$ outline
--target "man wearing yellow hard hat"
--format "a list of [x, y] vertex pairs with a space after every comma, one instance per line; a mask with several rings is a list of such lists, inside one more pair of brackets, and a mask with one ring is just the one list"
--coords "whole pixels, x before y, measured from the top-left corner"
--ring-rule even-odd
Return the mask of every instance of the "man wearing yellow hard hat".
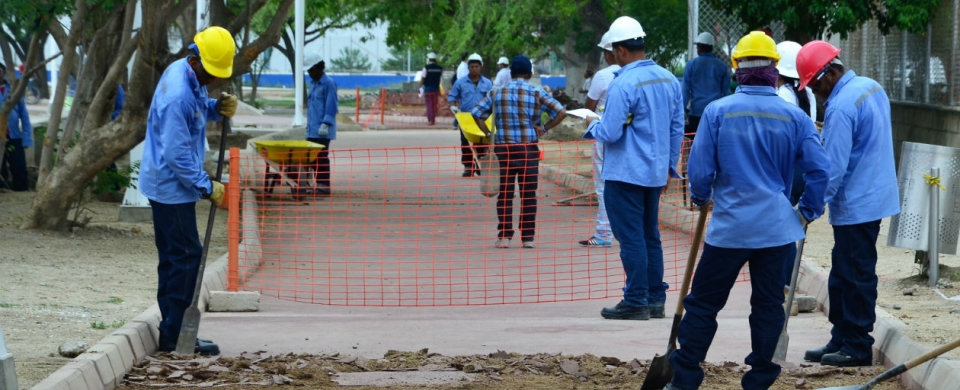
[[[790, 260], [795, 241], [804, 239], [804, 225], [823, 215], [829, 167], [826, 154], [813, 123], [802, 110], [778, 97], [775, 88], [778, 76], [777, 62], [780, 58], [774, 41], [763, 32], [755, 31], [741, 38], [732, 56], [739, 86], [734, 94], [709, 103], [705, 108], [690, 153], [688, 171], [691, 199], [695, 205], [702, 206], [714, 199], [713, 214], [705, 239], [704, 247], [689, 293], [682, 302], [686, 311], [679, 325], [677, 339], [681, 347], [669, 356], [675, 371], [671, 382], [664, 390], [698, 389], [705, 376], [699, 362], [704, 360], [718, 328], [717, 314], [723, 308], [744, 265], [748, 264], [751, 277], [750, 353], [743, 361], [752, 368], [742, 376], [741, 383], [743, 389], [767, 389], [773, 386], [782, 368], [772, 361], [785, 319], [783, 307], [783, 263]], [[789, 196], [794, 166], [798, 166], [806, 178], [807, 186], [796, 210], [790, 205]]]
[[[202, 252], [196, 222], [195, 203], [200, 199], [210, 199], [218, 205], [223, 201], [224, 185], [212, 180], [203, 168], [207, 122], [234, 116], [238, 104], [237, 97], [223, 92], [218, 100], [209, 98], [206, 86], [217, 80], [231, 77], [236, 46], [232, 34], [220, 27], [210, 27], [196, 34], [185, 58], [175, 61], [167, 67], [157, 85], [148, 116], [144, 151], [138, 183], [140, 191], [150, 200], [159, 259], [157, 299], [161, 312], [159, 351], [174, 351], [176, 347], [184, 313], [191, 303]], [[198, 339], [194, 351], [203, 355], [219, 355], [219, 347], [209, 340]]]

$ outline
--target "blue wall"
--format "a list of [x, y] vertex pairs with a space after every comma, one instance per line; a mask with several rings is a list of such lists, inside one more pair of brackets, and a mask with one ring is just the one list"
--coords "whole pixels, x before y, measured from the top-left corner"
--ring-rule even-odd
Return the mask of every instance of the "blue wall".
[[[404, 82], [415, 80], [413, 75], [388, 75], [366, 74], [328, 74], [336, 83], [339, 89], [352, 89], [357, 87], [364, 88], [378, 88], [382, 87], [391, 88], [397, 88]], [[259, 85], [261, 87], [277, 87], [294, 88], [294, 80], [291, 74], [262, 74]], [[565, 86], [565, 76], [541, 76], [541, 81], [542, 85], [554, 88]], [[244, 75], [244, 81], [250, 83], [250, 74]], [[304, 76], [306, 81], [308, 81], [307, 76]]]

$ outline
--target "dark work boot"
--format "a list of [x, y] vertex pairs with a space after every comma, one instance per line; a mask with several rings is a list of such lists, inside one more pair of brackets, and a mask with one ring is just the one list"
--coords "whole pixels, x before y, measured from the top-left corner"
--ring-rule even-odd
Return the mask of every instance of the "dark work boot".
[[665, 318], [665, 303], [659, 303], [657, 304], [650, 304], [649, 308], [650, 312], [650, 318]]
[[649, 306], [634, 306], [626, 304], [623, 300], [614, 307], [606, 307], [601, 310], [601, 316], [606, 319], [642, 320], [647, 320], [651, 317], [650, 308]]
[[828, 344], [828, 345], [820, 348], [808, 350], [805, 352], [804, 359], [805, 361], [816, 362], [821, 362], [824, 355], [833, 353], [839, 351], [839, 348], [836, 348]]
[[864, 359], [856, 358], [841, 351], [836, 351], [838, 352], [824, 354], [821, 359], [821, 364], [840, 367], [851, 367], [872, 366], [873, 364], [872, 357]]

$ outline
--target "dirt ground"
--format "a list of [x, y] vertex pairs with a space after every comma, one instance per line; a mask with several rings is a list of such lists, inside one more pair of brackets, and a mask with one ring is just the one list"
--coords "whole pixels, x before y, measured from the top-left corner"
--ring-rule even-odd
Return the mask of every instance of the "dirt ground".
[[[58, 344], [78, 340], [92, 345], [155, 302], [156, 256], [151, 223], [117, 223], [119, 204], [92, 201], [87, 208], [92, 221], [88, 227], [71, 232], [26, 231], [18, 229], [30, 205], [32, 193], [0, 192], [0, 320], [9, 350], [15, 355], [18, 379], [22, 388], [29, 388], [70, 360], [57, 355]], [[644, 362], [603, 362], [592, 356], [548, 356], [544, 355], [440, 357], [411, 352], [403, 369], [462, 369], [465, 362], [477, 362], [484, 367], [477, 382], [463, 383], [463, 388], [523, 389], [527, 388], [636, 388], [645, 375]], [[960, 316], [960, 302], [947, 300], [928, 287], [924, 277], [919, 277], [912, 251], [887, 247], [885, 234], [879, 238], [880, 305], [909, 325], [912, 339], [933, 346], [957, 337], [956, 324]], [[237, 358], [208, 359], [204, 371], [212, 365], [227, 367], [228, 372], [198, 374], [193, 384], [218, 380], [217, 385], [238, 388], [261, 381], [292, 380], [291, 384], [318, 388], [337, 387], [329, 381], [330, 373], [365, 370], [355, 362], [337, 363], [343, 356], [289, 356], [273, 358], [249, 355]], [[863, 383], [878, 372], [879, 367], [860, 369], [822, 369], [817, 365], [801, 365], [801, 369], [784, 373], [774, 389], [810, 388]], [[804, 256], [828, 268], [833, 233], [824, 219], [811, 225]], [[732, 364], [708, 367], [708, 382], [703, 389], [736, 389], [743, 368]], [[953, 280], [939, 290], [947, 297], [960, 295], [957, 288], [960, 262], [957, 256], [941, 256], [941, 277]], [[212, 259], [226, 252], [225, 213], [219, 213], [211, 250]], [[149, 375], [134, 371], [129, 386], [142, 382], [179, 384], [181, 380], [158, 375], [151, 381]], [[372, 360], [367, 369], [400, 369], [392, 357]], [[197, 208], [199, 230], [203, 232], [209, 210], [206, 202], [199, 202]], [[577, 361], [582, 371], [567, 372], [565, 360]], [[902, 289], [917, 285], [914, 295], [904, 295]], [[148, 361], [142, 369], [167, 363]], [[429, 358], [434, 358], [433, 366], [423, 367]], [[883, 389], [898, 389], [898, 385], [888, 384]], [[272, 377], [283, 374], [287, 379]]]

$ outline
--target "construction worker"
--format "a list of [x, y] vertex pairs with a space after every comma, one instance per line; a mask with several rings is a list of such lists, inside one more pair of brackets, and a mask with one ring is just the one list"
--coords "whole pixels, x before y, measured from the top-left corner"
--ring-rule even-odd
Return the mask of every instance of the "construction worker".
[[[604, 199], [604, 181], [602, 177], [603, 157], [603, 143], [598, 141], [593, 143], [593, 174], [594, 188], [598, 200], [597, 223], [594, 235], [586, 240], [578, 241], [579, 246], [586, 247], [606, 248], [612, 245], [613, 236], [606, 210]], [[602, 36], [599, 46], [602, 51], [604, 61], [608, 66], [594, 74], [590, 89], [587, 93], [585, 108], [597, 112], [603, 112], [608, 88], [620, 67], [614, 57], [612, 45], [609, 41], [609, 31]]]
[[[6, 138], [6, 149], [3, 154], [3, 158], [0, 164], [0, 175], [3, 179], [0, 183], [0, 188], [4, 188], [18, 192], [29, 191], [29, 184], [25, 148], [33, 147], [33, 131], [25, 101], [22, 97], [9, 115], [6, 129], [0, 129], [0, 137]], [[12, 93], [11, 85], [6, 78], [6, 67], [0, 63], [0, 106], [8, 99]]]
[[[779, 74], [776, 87], [778, 96], [790, 103], [797, 106], [808, 115], [812, 122], [816, 120], [817, 107], [815, 98], [809, 88], [799, 89], [799, 78], [796, 68], [796, 57], [801, 47], [798, 43], [790, 41], [784, 41], [777, 44], [777, 51], [781, 58], [777, 66]], [[804, 191], [805, 184], [802, 172], [799, 167], [795, 167], [789, 200], [795, 207]], [[783, 273], [785, 282], [785, 295], [789, 294], [789, 285], [792, 278], [794, 261], [786, 261], [784, 265]], [[787, 259], [794, 259], [796, 255], [796, 247], [794, 247]]]
[[830, 178], [825, 197], [830, 209], [829, 221], [833, 228], [835, 243], [832, 252], [832, 264], [828, 278], [829, 320], [833, 326], [829, 342], [821, 348], [806, 351], [804, 360], [835, 366], [872, 366], [872, 346], [875, 339], [870, 335], [876, 318], [874, 311], [877, 297], [876, 245], [881, 219], [900, 213], [898, 187], [894, 159], [890, 103], [881, 85], [869, 78], [858, 76], [851, 70], [845, 70], [839, 58], [840, 49], [824, 41], [811, 41], [803, 46], [797, 56], [797, 68], [800, 78], [800, 88], [810, 87], [815, 94], [824, 100], [825, 112], [822, 140], [830, 160]]
[[[493, 90], [493, 83], [487, 78], [481, 75], [483, 63], [482, 58], [479, 54], [473, 53], [468, 58], [468, 76], [458, 79], [449, 92], [448, 99], [450, 110], [454, 115], [461, 111], [470, 111], [485, 97]], [[480, 176], [480, 170], [474, 158], [474, 151], [463, 132], [460, 132], [461, 158], [461, 163], [464, 167], [463, 177]]]
[[615, 307], [606, 307], [601, 310], [601, 317], [609, 319], [646, 320], [652, 317], [663, 318], [667, 284], [663, 282], [663, 254], [658, 224], [659, 195], [668, 182], [668, 175], [679, 177], [676, 171], [683, 134], [683, 109], [680, 85], [675, 76], [645, 56], [645, 33], [639, 22], [625, 15], [612, 23], [608, 32], [614, 58], [621, 67], [608, 89], [602, 119], [587, 117], [587, 131], [583, 137], [604, 143], [604, 162], [601, 174], [604, 181], [604, 200], [607, 208], [616, 211], [608, 215], [613, 235], [620, 244], [620, 255], [626, 276], [623, 299]]
[[510, 73], [509, 64], [510, 66], [509, 60], [505, 57], [500, 57], [497, 62], [498, 72], [493, 82], [494, 88], [500, 88], [507, 85], [511, 81]]
[[[188, 50], [188, 56], [174, 62], [165, 69], [151, 102], [147, 122], [145, 145], [139, 176], [139, 189], [149, 200], [153, 215], [153, 222], [159, 259], [157, 299], [162, 318], [159, 327], [158, 351], [174, 351], [176, 347], [184, 313], [191, 303], [202, 252], [197, 230], [195, 204], [200, 199], [211, 199], [217, 206], [223, 202], [224, 185], [210, 178], [203, 168], [206, 133], [206, 122], [234, 116], [238, 103], [236, 96], [223, 92], [219, 99], [209, 99], [206, 86], [219, 79], [229, 79], [232, 75], [234, 57], [236, 49], [234, 39], [226, 29], [214, 26], [198, 32]], [[219, 355], [219, 347], [209, 340], [197, 339], [194, 352], [203, 355]]]
[[[704, 206], [713, 197], [713, 214], [689, 294], [683, 301], [685, 312], [678, 329], [679, 348], [669, 358], [675, 372], [668, 389], [690, 390], [699, 388], [705, 376], [699, 362], [704, 360], [717, 330], [717, 314], [725, 306], [732, 288], [744, 265], [749, 264], [751, 287], [750, 341], [752, 350], [744, 362], [752, 368], [744, 374], [741, 383], [743, 389], [769, 389], [782, 369], [772, 360], [785, 319], [780, 271], [794, 242], [804, 237], [803, 225], [818, 218], [825, 211], [823, 198], [828, 178], [828, 163], [813, 123], [801, 110], [776, 96], [777, 61], [780, 57], [773, 40], [760, 31], [753, 31], [740, 40], [732, 56], [739, 87], [733, 95], [713, 102], [706, 107], [689, 156], [688, 176], [691, 199], [696, 206]], [[797, 210], [790, 205], [788, 195], [795, 164], [802, 169], [807, 178], [808, 185]]]
[[308, 117], [306, 129], [306, 140], [325, 146], [319, 151], [315, 166], [317, 187], [312, 190], [314, 196], [329, 196], [331, 192], [331, 165], [329, 155], [330, 142], [336, 139], [338, 104], [337, 85], [325, 72], [325, 62], [321, 60], [311, 66], [308, 70], [311, 82], [308, 98]]
[[438, 99], [440, 88], [440, 82], [443, 70], [437, 63], [436, 54], [431, 52], [427, 54], [428, 64], [422, 69], [422, 76], [420, 82], [420, 86], [423, 91], [424, 100], [425, 102], [428, 121], [428, 125], [435, 125], [436, 112], [438, 105]]
[[715, 39], [711, 33], [703, 31], [695, 40], [698, 56], [687, 63], [684, 69], [683, 85], [684, 105], [687, 115], [687, 123], [685, 131], [688, 137], [693, 139], [698, 128], [703, 109], [711, 102], [727, 95], [730, 90], [731, 75], [728, 64], [718, 59], [714, 53]]
[[[508, 248], [515, 233], [512, 224], [514, 189], [514, 182], [520, 187], [521, 213], [519, 217], [519, 228], [523, 248], [535, 249], [534, 241], [537, 206], [536, 192], [538, 181], [539, 150], [537, 142], [540, 137], [563, 121], [566, 116], [565, 108], [546, 91], [529, 83], [532, 72], [532, 63], [528, 57], [520, 55], [513, 58], [511, 65], [511, 81], [505, 87], [495, 90], [491, 95], [484, 98], [471, 112], [478, 127], [488, 138], [491, 134], [485, 122], [496, 106], [494, 123], [497, 129], [494, 149], [500, 165], [500, 187], [497, 200], [498, 232], [495, 248]], [[544, 111], [552, 119], [543, 126], [539, 121]]]

